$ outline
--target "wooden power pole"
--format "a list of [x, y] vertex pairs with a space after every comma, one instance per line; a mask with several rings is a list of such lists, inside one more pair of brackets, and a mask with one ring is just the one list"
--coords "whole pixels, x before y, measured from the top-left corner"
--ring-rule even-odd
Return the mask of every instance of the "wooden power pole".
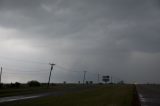
[[1, 66], [0, 78], [0, 82], [1, 84], [2, 72], [2, 68]]
[[53, 68], [53, 66], [56, 64], [50, 63], [51, 67], [49, 76], [48, 83], [48, 88], [50, 84], [50, 82], [51, 75]]

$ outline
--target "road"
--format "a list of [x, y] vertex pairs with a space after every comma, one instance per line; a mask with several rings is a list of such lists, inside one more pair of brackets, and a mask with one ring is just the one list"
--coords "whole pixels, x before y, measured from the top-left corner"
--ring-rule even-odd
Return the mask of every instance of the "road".
[[148, 84], [144, 84], [142, 85], [137, 85], [137, 89], [141, 104], [141, 106], [160, 106], [160, 85], [154, 85]]
[[53, 95], [51, 96], [56, 96], [64, 94], [64, 92], [52, 92], [50, 93], [45, 93], [30, 95], [26, 95], [14, 96], [4, 97], [0, 98], [0, 103], [8, 102], [20, 100], [23, 100], [37, 98], [47, 96]]
[[36, 94], [21, 95], [16, 96], [2, 97], [0, 99], [0, 104], [6, 102], [16, 101], [19, 100], [23, 100], [36, 98], [48, 96], [59, 96], [63, 95], [67, 93], [71, 93], [76, 92], [83, 90], [87, 88], [92, 88], [90, 87], [82, 87], [84, 86], [80, 87], [67, 88], [63, 90], [51, 92], [42, 93]]

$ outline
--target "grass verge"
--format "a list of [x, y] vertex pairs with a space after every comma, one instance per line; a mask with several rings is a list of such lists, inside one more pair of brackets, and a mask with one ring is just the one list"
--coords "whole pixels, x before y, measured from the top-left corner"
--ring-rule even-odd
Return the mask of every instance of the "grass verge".
[[111, 85], [107, 86], [98, 86], [95, 88], [90, 88], [74, 93], [68, 93], [62, 96], [53, 96], [45, 97], [34, 99], [19, 101], [7, 103], [4, 103], [3, 106], [132, 106], [133, 100], [134, 88], [133, 85]]

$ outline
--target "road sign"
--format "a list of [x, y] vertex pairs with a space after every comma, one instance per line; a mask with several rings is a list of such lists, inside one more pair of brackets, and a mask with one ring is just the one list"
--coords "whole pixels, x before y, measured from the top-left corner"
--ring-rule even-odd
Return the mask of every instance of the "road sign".
[[102, 81], [106, 82], [105, 83], [109, 82], [110, 78], [110, 76], [102, 76]]

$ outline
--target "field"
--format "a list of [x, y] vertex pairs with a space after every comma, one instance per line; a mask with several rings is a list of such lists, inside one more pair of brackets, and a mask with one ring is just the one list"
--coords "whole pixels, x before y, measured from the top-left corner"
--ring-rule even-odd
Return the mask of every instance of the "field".
[[[106, 85], [100, 85], [102, 86], [87, 87], [76, 92], [72, 92], [66, 93], [63, 95], [58, 96], [54, 96], [50, 95], [50, 96], [33, 99], [17, 101], [13, 102], [0, 104], [0, 105], [5, 106], [133, 106], [133, 100], [134, 90], [134, 86], [132, 85], [110, 85], [104, 86]], [[64, 89], [61, 88], [61, 90], [65, 90]]]
[[46, 86], [38, 87], [28, 87], [14, 88], [9, 88], [5, 89], [7, 88], [0, 89], [0, 97], [12, 96], [31, 94], [36, 94], [49, 92], [60, 91], [67, 89], [70, 89], [74, 87], [79, 88], [78, 86], [66, 85], [68, 86], [57, 85], [59, 86], [56, 86], [48, 88]]

